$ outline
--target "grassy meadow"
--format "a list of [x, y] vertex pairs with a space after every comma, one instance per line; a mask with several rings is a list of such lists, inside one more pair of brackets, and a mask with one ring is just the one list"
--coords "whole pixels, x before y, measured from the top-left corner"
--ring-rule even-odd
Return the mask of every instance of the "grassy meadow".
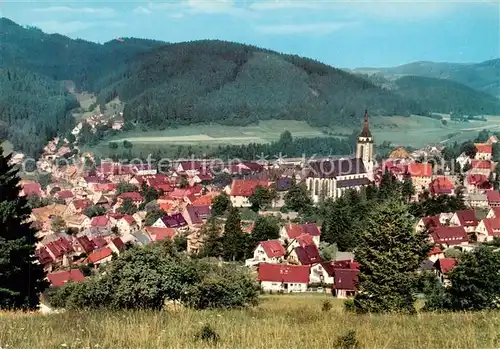
[[[302, 121], [284, 120], [265, 120], [255, 125], [243, 126], [226, 126], [214, 124], [182, 126], [178, 128], [144, 132], [137, 130], [121, 133], [114, 137], [103, 140], [99, 145], [86, 149], [97, 154], [104, 154], [109, 153], [108, 143], [111, 141], [120, 143], [127, 140], [133, 143], [135, 150], [147, 155], [159, 149], [176, 149], [179, 145], [190, 146], [197, 151], [221, 145], [232, 144], [265, 143], [278, 140], [281, 133], [285, 130], [290, 131], [294, 137], [318, 137], [325, 136], [325, 131], [332, 133], [336, 136], [348, 136], [356, 129], [340, 126], [327, 129], [315, 128]], [[489, 116], [487, 122], [473, 121], [466, 123], [447, 120], [447, 125], [443, 125], [441, 121], [426, 117], [414, 115], [410, 117], [397, 116], [372, 118], [371, 123], [371, 130], [377, 142], [389, 141], [394, 144], [416, 147], [421, 147], [429, 143], [448, 142], [456, 141], [461, 142], [475, 138], [481, 129], [500, 130], [500, 116]]]
[[[69, 312], [47, 315], [38, 314], [0, 313], [0, 348], [146, 348], [150, 349], [179, 348], [287, 348], [336, 348], [337, 338], [352, 330], [356, 330], [356, 336], [363, 348], [410, 349], [430, 348], [453, 349], [498, 348], [500, 344], [500, 313], [492, 312], [441, 314], [421, 314], [414, 316], [390, 315], [357, 315], [343, 312], [342, 301], [323, 294], [281, 295], [263, 296], [259, 306], [243, 310], [227, 310], [199, 311], [176, 309], [160, 312], [123, 311], [115, 312]], [[195, 340], [195, 336], [206, 323], [221, 337], [217, 344]], [[323, 311], [322, 306], [326, 299], [333, 305], [329, 311]]]

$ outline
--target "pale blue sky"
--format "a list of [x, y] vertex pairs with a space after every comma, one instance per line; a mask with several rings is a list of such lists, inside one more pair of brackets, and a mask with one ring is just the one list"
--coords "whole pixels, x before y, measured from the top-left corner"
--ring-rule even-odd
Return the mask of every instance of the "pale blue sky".
[[391, 1], [301, 1], [269, 0], [253, 1], [248, 0], [234, 1], [230, 0], [128, 1], [18, 1], [0, 0], [0, 15], [9, 18], [22, 25], [34, 25], [50, 33], [58, 32], [71, 37], [103, 42], [119, 37], [128, 36], [157, 39], [172, 42], [206, 39], [220, 39], [246, 43], [283, 52], [307, 56], [338, 67], [383, 66], [392, 66], [423, 60], [459, 62], [475, 62], [500, 57], [500, 3], [475, 1]]

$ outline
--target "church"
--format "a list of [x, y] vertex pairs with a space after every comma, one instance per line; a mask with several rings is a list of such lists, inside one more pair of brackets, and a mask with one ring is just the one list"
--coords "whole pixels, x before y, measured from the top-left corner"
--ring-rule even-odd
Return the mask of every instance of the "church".
[[359, 189], [364, 186], [369, 185], [373, 180], [373, 173], [375, 164], [374, 153], [374, 144], [372, 135], [369, 128], [369, 123], [368, 112], [365, 111], [362, 130], [357, 139], [355, 158], [344, 158], [336, 160], [327, 159], [308, 163], [306, 172], [305, 181], [308, 190], [314, 202], [318, 202], [323, 198], [338, 198], [348, 189]]

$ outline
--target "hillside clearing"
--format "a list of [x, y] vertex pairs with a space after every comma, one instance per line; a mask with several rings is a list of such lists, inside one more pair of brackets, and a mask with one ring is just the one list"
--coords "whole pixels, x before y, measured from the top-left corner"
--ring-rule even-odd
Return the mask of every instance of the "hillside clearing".
[[[62, 313], [49, 315], [16, 313], [0, 315], [0, 346], [11, 348], [164, 348], [208, 348], [213, 346], [206, 343], [194, 341], [194, 337], [204, 324], [208, 324], [221, 336], [217, 348], [333, 348], [337, 338], [354, 329], [363, 348], [411, 349], [430, 348], [464, 349], [477, 348], [497, 348], [500, 343], [500, 318], [497, 312], [438, 314], [420, 314], [416, 316], [388, 315], [373, 315], [361, 316], [343, 312], [343, 302], [323, 294], [296, 295], [264, 296], [259, 307], [244, 310], [210, 311], [174, 310], [162, 312], [147, 312], [135, 311]], [[327, 312], [321, 310], [324, 301], [332, 302], [332, 309]]]

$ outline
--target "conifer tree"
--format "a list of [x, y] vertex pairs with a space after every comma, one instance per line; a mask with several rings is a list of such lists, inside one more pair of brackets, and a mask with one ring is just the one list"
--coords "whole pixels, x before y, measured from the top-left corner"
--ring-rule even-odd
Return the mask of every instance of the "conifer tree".
[[39, 302], [39, 296], [48, 285], [45, 279], [45, 274], [42, 266], [36, 263], [35, 251], [36, 233], [28, 221], [31, 210], [27, 204], [27, 199], [19, 196], [20, 190], [18, 172], [9, 162], [11, 156], [3, 156], [3, 150], [0, 146], [0, 309], [15, 309], [28, 310], [37, 309]]
[[366, 219], [362, 228], [358, 247], [355, 250], [356, 259], [360, 264], [360, 270], [358, 286], [359, 293], [355, 296], [354, 303], [355, 309], [359, 312], [392, 312], [415, 313], [414, 305], [415, 301], [414, 293], [417, 277], [417, 270], [426, 255], [428, 247], [426, 241], [426, 233], [416, 233], [413, 227], [413, 220], [408, 212], [407, 206], [395, 199], [383, 203], [375, 208]]
[[200, 250], [200, 256], [205, 257], [218, 257], [222, 256], [223, 247], [222, 242], [221, 230], [215, 218], [210, 218], [207, 223], [202, 229], [201, 233], [203, 237], [203, 245]]
[[241, 221], [240, 214], [238, 208], [232, 207], [229, 211], [228, 217], [225, 224], [224, 228], [224, 232], [222, 241], [223, 247], [223, 256], [225, 260], [233, 261], [240, 260], [244, 260], [247, 248], [247, 236], [243, 232], [241, 228]]

